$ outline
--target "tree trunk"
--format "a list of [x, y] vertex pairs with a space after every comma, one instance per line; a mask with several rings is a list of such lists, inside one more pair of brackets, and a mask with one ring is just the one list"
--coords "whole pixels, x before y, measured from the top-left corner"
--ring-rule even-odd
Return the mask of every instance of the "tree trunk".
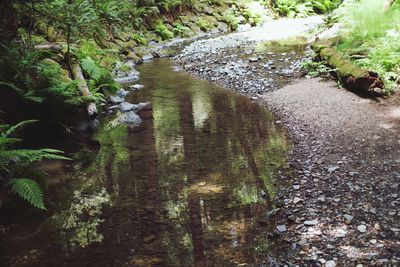
[[6, 43], [10, 41], [16, 37], [17, 35], [18, 23], [16, 13], [11, 0], [1, 0], [0, 3], [0, 43]]
[[348, 60], [342, 57], [342, 55], [334, 48], [330, 46], [316, 43], [311, 47], [317, 52], [319, 59], [327, 62], [329, 66], [335, 69], [336, 71], [337, 78], [341, 81], [345, 88], [358, 93], [376, 97], [377, 96], [382, 96], [383, 94], [382, 90], [384, 87], [384, 83], [380, 78], [377, 73], [360, 68]]
[[[79, 81], [78, 86], [80, 91], [83, 96], [87, 96], [88, 97], [92, 96], [91, 92], [90, 92], [85, 79], [84, 78], [81, 68], [79, 64], [75, 62], [71, 64], [71, 68], [72, 74], [75, 80]], [[87, 103], [87, 111], [90, 118], [96, 118], [98, 113], [96, 105], [94, 101], [92, 101]]]

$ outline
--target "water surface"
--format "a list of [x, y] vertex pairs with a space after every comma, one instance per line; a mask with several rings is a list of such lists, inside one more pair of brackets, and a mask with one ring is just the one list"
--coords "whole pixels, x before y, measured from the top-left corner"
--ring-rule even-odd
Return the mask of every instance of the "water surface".
[[11, 215], [6, 221], [7, 230], [1, 241], [1, 262], [6, 266], [259, 266], [281, 248], [272, 238], [274, 223], [267, 220], [266, 213], [274, 207], [273, 200], [277, 190], [274, 180], [279, 171], [286, 167], [285, 155], [289, 146], [284, 131], [276, 125], [270, 112], [244, 97], [175, 71], [169, 60], [159, 60], [142, 65], [138, 70], [142, 73], [140, 82], [145, 88], [128, 96], [128, 101], [133, 103], [151, 101], [153, 110], [141, 111], [140, 116], [144, 119], [143, 126], [132, 129], [123, 125], [112, 127], [109, 123], [113, 117], [104, 119], [96, 136], [99, 149], [86, 145], [77, 153], [70, 155], [76, 159], [71, 166], [49, 165], [46, 201], [49, 211], [43, 214], [30, 210], [16, 217]]

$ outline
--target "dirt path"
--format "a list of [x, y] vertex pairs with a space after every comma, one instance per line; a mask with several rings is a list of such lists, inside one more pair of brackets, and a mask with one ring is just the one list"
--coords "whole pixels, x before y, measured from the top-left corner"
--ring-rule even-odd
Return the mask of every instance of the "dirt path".
[[399, 96], [395, 96], [392, 100], [379, 103], [364, 99], [344, 90], [338, 88], [334, 82], [322, 82], [315, 79], [299, 81], [263, 97], [264, 103], [275, 111], [288, 127], [295, 142], [291, 163], [297, 172], [293, 177], [293, 187], [282, 189], [280, 198], [283, 212], [280, 216], [281, 223], [288, 226], [287, 240], [292, 244], [296, 251], [295, 258], [286, 258], [293, 263], [321, 264], [329, 260], [333, 261], [339, 266], [355, 266], [359, 264], [366, 266], [397, 266], [400, 260], [399, 187], [400, 180], [399, 127], [400, 116], [398, 107], [395, 103]]
[[[318, 17], [309, 20], [290, 20], [269, 22], [259, 29], [196, 42], [186, 48], [176, 59], [184, 70], [251, 96], [272, 109], [279, 119], [278, 123], [285, 123], [294, 140], [294, 147], [290, 157], [290, 162], [294, 169], [293, 176], [280, 178], [292, 182], [292, 187], [281, 188], [278, 201], [278, 225], [285, 225], [287, 231], [280, 233], [287, 242], [287, 249], [280, 260], [282, 264], [296, 264], [304, 266], [400, 266], [400, 196], [399, 192], [400, 174], [400, 119], [399, 96], [378, 103], [357, 96], [337, 87], [335, 82], [324, 82], [314, 79], [292, 80], [292, 84], [276, 90], [279, 85], [271, 86], [267, 78], [274, 74], [281, 75], [287, 73], [284, 68], [278, 71], [272, 71], [263, 64], [251, 64], [237, 53], [243, 53], [252, 56], [254, 52], [246, 53], [246, 49], [258, 42], [300, 35], [318, 24]], [[278, 61], [289, 63], [294, 61], [294, 57], [286, 59], [281, 57]], [[295, 73], [299, 64], [292, 65], [288, 69]], [[295, 28], [287, 27], [296, 24]], [[262, 57], [255, 62], [263, 61]]]

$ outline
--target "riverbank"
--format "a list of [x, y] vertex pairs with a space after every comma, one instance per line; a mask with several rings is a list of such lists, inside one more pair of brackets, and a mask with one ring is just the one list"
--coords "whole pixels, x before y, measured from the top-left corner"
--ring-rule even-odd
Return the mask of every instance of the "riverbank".
[[[396, 152], [400, 145], [397, 139], [399, 135], [399, 111], [395, 104], [399, 96], [377, 103], [337, 88], [336, 83], [298, 79], [298, 64], [293, 62], [293, 58], [278, 58], [286, 63], [286, 67], [276, 68], [276, 63], [270, 64], [268, 56], [277, 55], [272, 51], [256, 52], [255, 43], [282, 38], [298, 37], [319, 23], [305, 20], [287, 20], [264, 24], [264, 30], [249, 32], [242, 39], [233, 34], [201, 42], [194, 42], [175, 58], [177, 62], [185, 71], [245, 94], [272, 108], [280, 122], [287, 126], [295, 142], [290, 161], [294, 169], [294, 176], [284, 178], [292, 182], [292, 187], [280, 189], [279, 206], [277, 231], [283, 235], [287, 242], [287, 249], [281, 259], [281, 263], [335, 266], [343, 266], [360, 264], [364, 266], [377, 265], [399, 264], [399, 215], [397, 207], [399, 202], [398, 189], [400, 174], [398, 168], [400, 161]], [[265, 82], [272, 75], [284, 76], [286, 69], [292, 70], [288, 76], [291, 84], [283, 87], [272, 78], [271, 84], [276, 86], [268, 86]], [[300, 27], [291, 31], [283, 32], [289, 22]], [[246, 49], [250, 50], [248, 58], [241, 59], [240, 54], [246, 53]]]

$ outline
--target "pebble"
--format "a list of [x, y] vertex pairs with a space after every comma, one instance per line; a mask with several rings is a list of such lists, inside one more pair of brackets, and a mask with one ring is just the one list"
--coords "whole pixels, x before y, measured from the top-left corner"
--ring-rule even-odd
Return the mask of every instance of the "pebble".
[[304, 200], [300, 199], [302, 198], [297, 197], [296, 196], [293, 200], [293, 204], [296, 204]]
[[330, 172], [330, 173], [334, 172], [339, 169], [339, 166], [335, 165], [337, 166], [331, 166], [328, 168], [328, 172]]
[[349, 222], [351, 222], [352, 221], [354, 217], [350, 215], [346, 214], [344, 215], [343, 215], [345, 219]]
[[283, 233], [287, 231], [287, 229], [285, 225], [278, 225], [277, 227], [276, 225], [276, 230], [277, 228], [278, 232]]
[[359, 225], [357, 228], [357, 230], [361, 233], [365, 233], [367, 228], [365, 225]]
[[307, 226], [314, 226], [318, 224], [318, 222], [314, 220], [307, 220], [306, 222], [305, 220], [303, 224]]
[[145, 86], [140, 84], [137, 84], [129, 86], [130, 89], [139, 90], [145, 87]]
[[336, 266], [336, 262], [334, 260], [331, 260], [327, 261], [325, 266], [328, 267], [335, 267]]

